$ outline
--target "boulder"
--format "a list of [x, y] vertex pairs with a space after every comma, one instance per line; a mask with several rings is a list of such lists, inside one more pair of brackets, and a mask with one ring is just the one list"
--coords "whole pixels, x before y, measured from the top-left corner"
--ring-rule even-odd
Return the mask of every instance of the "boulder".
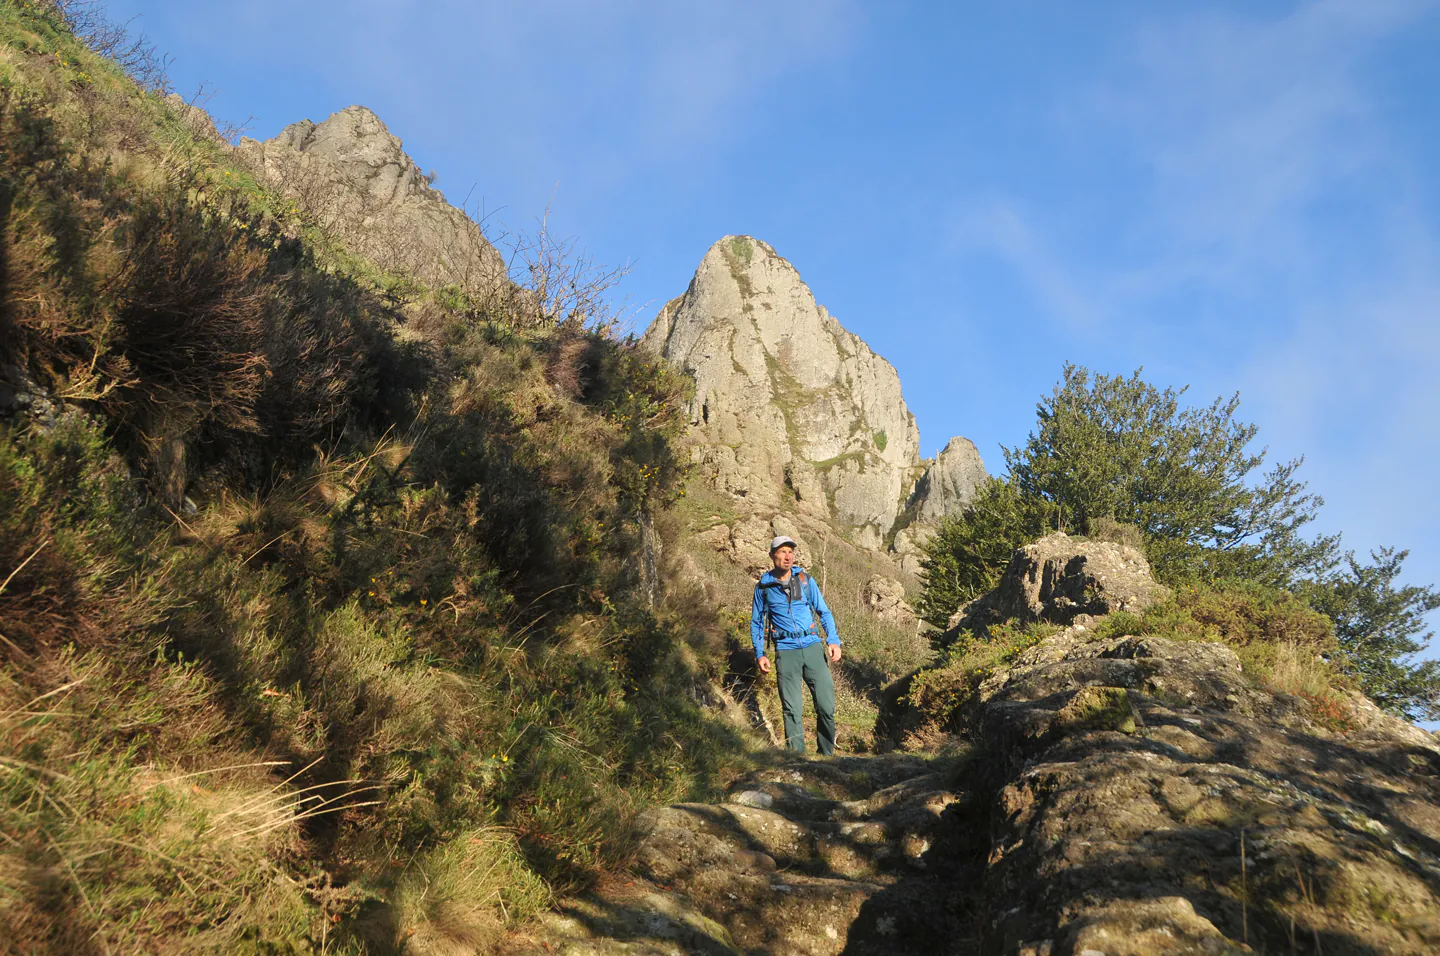
[[1016, 551], [996, 589], [962, 607], [951, 619], [947, 638], [952, 640], [957, 630], [974, 630], [1010, 620], [1023, 624], [1040, 620], [1067, 625], [1083, 614], [1097, 616], [1116, 611], [1140, 611], [1167, 596], [1169, 591], [1154, 580], [1144, 554], [1132, 547], [1106, 542], [1074, 538], [1058, 531]]
[[862, 586], [861, 595], [865, 607], [878, 619], [890, 623], [914, 625], [917, 621], [914, 611], [905, 599], [905, 590], [900, 581], [876, 573]]
[[918, 575], [922, 573], [923, 548], [933, 530], [925, 525], [912, 525], [896, 532], [892, 546], [892, 555], [902, 572], [909, 575]]

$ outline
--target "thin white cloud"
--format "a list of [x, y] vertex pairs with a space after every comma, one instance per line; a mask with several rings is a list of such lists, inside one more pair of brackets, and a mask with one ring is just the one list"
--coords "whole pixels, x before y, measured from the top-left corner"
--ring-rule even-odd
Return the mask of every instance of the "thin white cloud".
[[1074, 272], [1038, 229], [1033, 217], [1028, 215], [1014, 202], [994, 199], [987, 202], [976, 203], [961, 212], [953, 219], [948, 240], [959, 255], [976, 249], [992, 252], [1014, 269], [1030, 292], [1050, 315], [1073, 326], [1094, 322], [1098, 318], [1099, 302], [1095, 297], [1077, 286]]
[[[452, 120], [493, 130], [496, 149], [539, 151], [573, 150], [596, 163], [642, 169], [659, 157], [713, 150], [716, 143], [746, 131], [745, 124], [763, 111], [757, 105], [785, 95], [786, 80], [833, 62], [847, 51], [863, 18], [859, 0], [737, 0], [724, 3], [676, 3], [653, 0], [534, 0], [488, 3], [411, 4], [411, 12], [380, 0], [364, 0], [342, 23], [356, 51], [402, 48], [407, 68], [386, 79], [407, 91], [406, 98]], [[373, 68], [361, 55], [351, 68], [362, 75]]]
[[[1064, 147], [1122, 164], [1132, 178], [1096, 213], [1017, 199], [983, 200], [958, 217], [957, 233], [967, 247], [981, 247], [1008, 263], [1060, 329], [1099, 321], [1121, 364], [1166, 364], [1209, 394], [1240, 390], [1246, 415], [1281, 457], [1307, 453], [1306, 477], [1329, 501], [1324, 521], [1361, 551], [1380, 543], [1417, 546], [1410, 572], [1416, 580], [1440, 579], [1440, 552], [1424, 543], [1440, 532], [1440, 509], [1430, 492], [1440, 439], [1440, 375], [1440, 233], [1416, 211], [1426, 171], [1406, 152], [1370, 79], [1388, 44], [1439, 6], [1435, 0], [1315, 0], [1281, 17], [1217, 12], [1154, 21], [1128, 39], [1125, 64], [1058, 105], [1055, 113]], [[1145, 354], [1157, 326], [1168, 326], [1171, 337], [1161, 354]]]

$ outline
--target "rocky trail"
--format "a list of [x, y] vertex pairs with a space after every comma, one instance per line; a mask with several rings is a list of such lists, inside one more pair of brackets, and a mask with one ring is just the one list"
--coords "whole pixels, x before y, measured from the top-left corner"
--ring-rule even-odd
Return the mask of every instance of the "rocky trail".
[[814, 956], [907, 953], [974, 953], [975, 887], [988, 845], [971, 796], [955, 788], [965, 758], [930, 759], [890, 754], [874, 757], [793, 758], [738, 779], [722, 804], [678, 804], [652, 812], [633, 879], [567, 903], [549, 920], [546, 951], [575, 956], [781, 953]]
[[929, 726], [978, 743], [949, 760], [897, 753], [865, 757], [787, 758], [734, 782], [724, 803], [676, 805], [652, 811], [632, 876], [552, 914], [541, 950], [575, 956], [710, 954], [1002, 954], [1018, 956], [1147, 956], [1151, 954], [1432, 954], [1440, 951], [1440, 744], [1434, 735], [1385, 714], [1358, 693], [1336, 691], [1324, 711], [1303, 688], [1291, 692], [1247, 674], [1234, 648], [1223, 642], [1105, 631], [1105, 616], [1162, 598], [1138, 551], [1054, 535], [1018, 552], [999, 589], [967, 609], [970, 617], [1049, 622], [1055, 627], [974, 664], [954, 658], [919, 685], [897, 689], [896, 706], [882, 716], [892, 740]]

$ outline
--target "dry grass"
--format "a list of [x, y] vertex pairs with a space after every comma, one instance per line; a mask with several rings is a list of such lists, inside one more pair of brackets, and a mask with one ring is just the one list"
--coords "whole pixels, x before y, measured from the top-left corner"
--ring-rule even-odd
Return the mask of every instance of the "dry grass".
[[[51, 679], [71, 678], [48, 691], [31, 695], [12, 679], [0, 684], [0, 874], [6, 875], [0, 890], [9, 944], [20, 951], [136, 953], [168, 945], [177, 933], [193, 934], [196, 944], [220, 948], [236, 945], [242, 933], [277, 939], [310, 933], [313, 914], [304, 889], [273, 862], [297, 850], [300, 820], [325, 809], [316, 796], [295, 792], [273, 778], [275, 763], [225, 744], [225, 718], [208, 704], [205, 680], [191, 668], [161, 668], [142, 688], [93, 655], [69, 659]], [[192, 763], [179, 765], [157, 762], [188, 751]], [[159, 726], [166, 718], [179, 721], [178, 726]], [[154, 744], [137, 748], [134, 741], [148, 739]]]
[[711, 646], [672, 611], [653, 612], [633, 596], [643, 517], [679, 494], [684, 469], [673, 448], [683, 381], [608, 332], [615, 316], [601, 300], [614, 274], [564, 260], [569, 247], [544, 240], [537, 289], [514, 291], [524, 315], [467, 312], [430, 289], [424, 320], [397, 337], [400, 304], [421, 293], [344, 254], [306, 216], [258, 185], [172, 111], [23, 7], [0, 4], [0, 176], [17, 190], [1, 240], [6, 270], [0, 340], [27, 382], [87, 411], [0, 427], [0, 871], [7, 940], [22, 952], [358, 952], [367, 933], [379, 949], [488, 945], [558, 888], [581, 886], [625, 862], [646, 802], [705, 797], [743, 748], [736, 735], [700, 710]]
[[533, 917], [551, 904], [550, 890], [528, 867], [512, 834], [502, 828], [482, 827], [459, 834], [414, 862], [399, 880], [392, 897], [399, 938], [404, 940], [405, 951], [423, 956], [468, 956], [475, 953], [497, 953], [506, 927]]

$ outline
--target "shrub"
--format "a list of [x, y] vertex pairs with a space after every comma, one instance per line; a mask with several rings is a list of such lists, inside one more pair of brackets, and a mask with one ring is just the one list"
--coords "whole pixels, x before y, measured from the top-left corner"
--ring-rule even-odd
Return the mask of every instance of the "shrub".
[[98, 341], [123, 360], [130, 378], [111, 414], [135, 421], [140, 429], [153, 435], [167, 435], [210, 421], [241, 432], [258, 429], [254, 409], [268, 365], [262, 352], [262, 334], [269, 293], [265, 280], [266, 257], [235, 231], [211, 225], [205, 212], [182, 197], [165, 195], [140, 201], [115, 238], [122, 260], [112, 279], [113, 338]]
[[414, 861], [397, 882], [393, 896], [397, 936], [405, 941], [405, 949], [421, 953], [454, 951], [462, 947], [469, 952], [492, 952], [508, 924], [532, 918], [550, 903], [548, 887], [530, 871], [511, 834], [500, 828], [482, 827], [460, 833]]
[[1258, 644], [1286, 644], [1308, 649], [1317, 654], [1335, 654], [1339, 650], [1330, 620], [1290, 593], [1253, 582], [1240, 580], [1224, 582], [1217, 587], [1189, 587], [1178, 590], [1173, 600], [1148, 609], [1143, 616], [1147, 633], [1158, 633], [1182, 639], [1220, 640], [1237, 648]]
[[1133, 548], [1144, 553], [1145, 549], [1145, 538], [1143, 532], [1134, 525], [1121, 522], [1107, 516], [1100, 516], [1089, 521], [1086, 530], [1086, 536], [1093, 540], [1104, 541]]
[[922, 722], [935, 725], [948, 732], [962, 732], [966, 708], [984, 680], [1016, 659], [1020, 654], [1062, 630], [1057, 625], [1038, 623], [1023, 627], [1008, 622], [990, 628], [985, 637], [962, 632], [948, 649], [945, 658], [933, 666], [919, 671], [910, 682], [908, 702]]

